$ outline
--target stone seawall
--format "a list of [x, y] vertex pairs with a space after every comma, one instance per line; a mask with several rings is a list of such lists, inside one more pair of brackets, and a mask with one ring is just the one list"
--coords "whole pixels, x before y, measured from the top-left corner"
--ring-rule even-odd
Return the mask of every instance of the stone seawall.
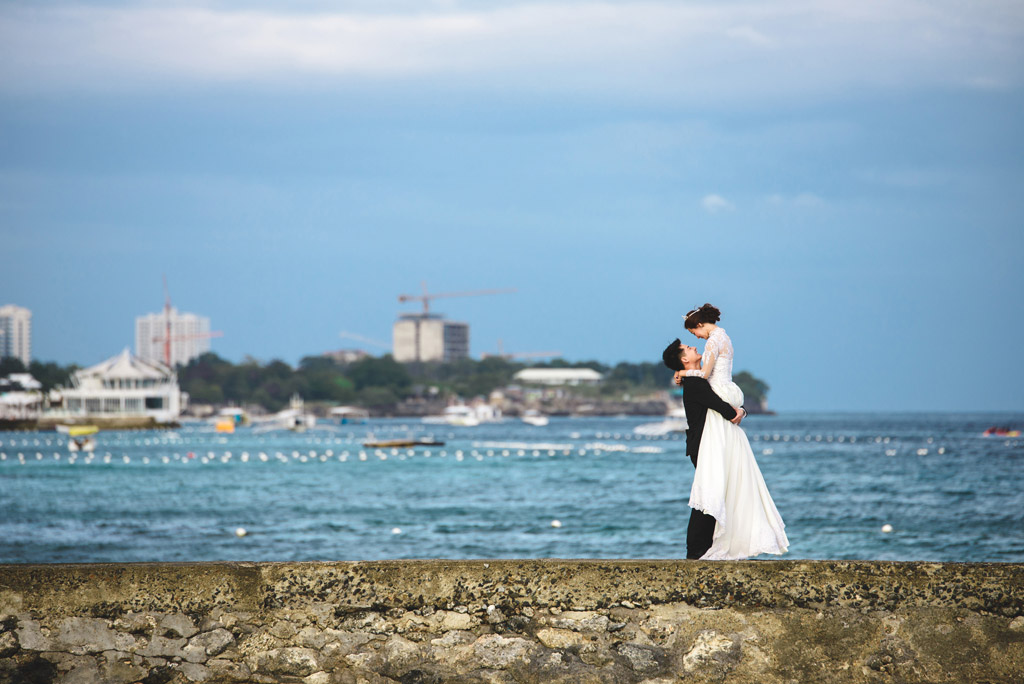
[[503, 560], [282, 563], [0, 565], [0, 683], [132, 683], [239, 682], [324, 684], [465, 682], [722, 682], [778, 684], [797, 682], [1024, 682], [1024, 565], [781, 561], [749, 562]]

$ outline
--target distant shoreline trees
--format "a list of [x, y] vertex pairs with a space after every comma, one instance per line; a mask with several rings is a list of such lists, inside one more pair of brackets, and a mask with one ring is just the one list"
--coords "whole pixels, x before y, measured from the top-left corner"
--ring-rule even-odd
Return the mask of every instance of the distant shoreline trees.
[[[571, 362], [560, 358], [544, 363], [525, 364], [501, 357], [489, 357], [479, 360], [467, 359], [451, 362], [400, 364], [389, 355], [370, 357], [344, 364], [326, 356], [306, 356], [294, 368], [279, 359], [262, 363], [250, 357], [236, 364], [207, 352], [176, 370], [181, 388], [189, 394], [191, 403], [218, 405], [257, 405], [274, 412], [286, 406], [291, 396], [297, 394], [307, 401], [362, 406], [369, 408], [392, 406], [406, 399], [486, 396], [495, 390], [514, 384], [513, 374], [527, 367], [568, 368], [589, 368], [604, 374], [604, 383], [594, 388], [565, 388], [571, 392], [583, 392], [596, 399], [618, 399], [626, 395], [637, 396], [671, 388], [671, 371], [659, 363], [619, 363], [612, 366], [596, 361]], [[32, 361], [27, 369], [17, 358], [0, 358], [0, 377], [15, 373], [30, 372], [47, 391], [59, 385], [68, 386], [70, 374], [81, 368], [75, 364], [64, 366], [51, 362]], [[744, 393], [748, 405], [764, 406], [769, 386], [748, 372], [742, 371], [734, 376]]]

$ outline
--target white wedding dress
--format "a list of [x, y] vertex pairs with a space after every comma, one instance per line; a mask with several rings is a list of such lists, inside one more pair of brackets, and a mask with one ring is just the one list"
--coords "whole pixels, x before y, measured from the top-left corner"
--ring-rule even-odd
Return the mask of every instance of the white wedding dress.
[[[789, 542], [784, 530], [785, 525], [769, 493], [745, 433], [740, 427], [728, 421], [716, 411], [708, 410], [689, 502], [689, 506], [703, 511], [716, 519], [712, 546], [700, 559], [705, 560], [732, 560], [752, 557], [763, 553], [782, 554], [787, 551]], [[719, 396], [737, 409], [743, 402], [742, 390], [732, 381], [733, 351], [731, 341], [723, 329], [717, 328], [707, 339], [703, 359], [706, 363], [713, 353], [717, 358], [708, 381]]]

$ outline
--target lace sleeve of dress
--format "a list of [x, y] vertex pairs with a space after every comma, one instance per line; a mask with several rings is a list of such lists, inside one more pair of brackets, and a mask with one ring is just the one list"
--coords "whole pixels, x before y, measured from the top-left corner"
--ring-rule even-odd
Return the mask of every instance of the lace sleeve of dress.
[[[718, 338], [715, 342], [715, 350], [716, 356], [720, 355], [726, 358], [733, 358], [733, 347], [731, 343], [731, 340], [725, 332], [720, 329], [717, 330], [720, 334], [713, 336]], [[711, 340], [709, 338], [709, 345]]]

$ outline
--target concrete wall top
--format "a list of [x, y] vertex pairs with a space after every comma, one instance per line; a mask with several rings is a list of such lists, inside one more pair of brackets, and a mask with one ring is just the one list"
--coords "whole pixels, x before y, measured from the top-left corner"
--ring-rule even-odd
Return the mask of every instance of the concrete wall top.
[[0, 605], [30, 611], [98, 615], [145, 610], [203, 612], [216, 608], [243, 610], [299, 609], [313, 603], [333, 603], [341, 610], [443, 608], [459, 605], [478, 607], [509, 605], [591, 610], [628, 602], [638, 605], [684, 603], [703, 608], [795, 608], [844, 607], [870, 611], [943, 606], [1010, 617], [1024, 614], [1024, 564], [836, 561], [752, 561], [723, 563], [665, 560], [406, 560], [390, 561], [283, 563], [244, 563], [0, 565]]

